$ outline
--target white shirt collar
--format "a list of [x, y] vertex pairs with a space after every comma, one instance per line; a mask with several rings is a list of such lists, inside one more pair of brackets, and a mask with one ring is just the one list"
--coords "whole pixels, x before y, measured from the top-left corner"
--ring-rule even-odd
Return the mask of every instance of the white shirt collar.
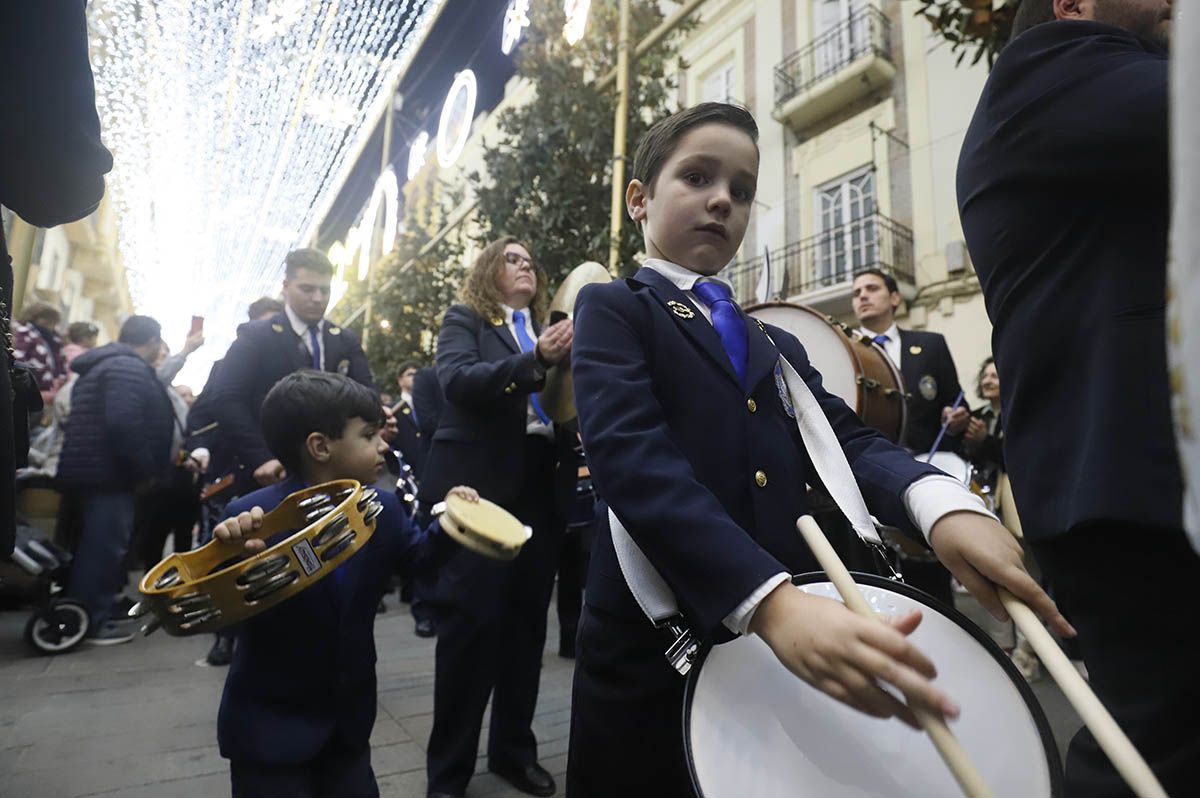
[[729, 288], [732, 294], [733, 288], [732, 283], [723, 277], [702, 275], [677, 264], [662, 259], [650, 258], [644, 261], [643, 265], [664, 277], [682, 291], [691, 291], [696, 282], [701, 279], [706, 279], [720, 283]]
[[[501, 308], [504, 313], [505, 324], [511, 327], [513, 324], [513, 316], [515, 309], [501, 302]], [[531, 324], [530, 308], [528, 307], [522, 309], [526, 322]]]
[[[889, 328], [881, 334], [888, 336], [889, 342], [899, 342], [899, 331], [897, 323], [893, 322]], [[873, 339], [880, 333], [876, 333], [865, 327], [860, 327], [860, 331], [869, 338]]]
[[[308, 332], [309, 325], [297, 316], [291, 308], [285, 303], [284, 311], [295, 333], [300, 337], [305, 340]], [[319, 322], [317, 322], [318, 330], [323, 330], [324, 318]]]

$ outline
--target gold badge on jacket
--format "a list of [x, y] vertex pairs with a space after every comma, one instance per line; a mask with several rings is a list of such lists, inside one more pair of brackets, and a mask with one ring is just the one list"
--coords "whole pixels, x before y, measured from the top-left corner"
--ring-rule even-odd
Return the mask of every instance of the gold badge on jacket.
[[685, 319], [691, 319], [695, 317], [695, 311], [683, 303], [673, 300], [671, 300], [666, 303], [673, 313], [679, 317]]
[[273, 331], [276, 333], [281, 333], [285, 330], [282, 325], [278, 323], [273, 323], [271, 326]]
[[937, 381], [932, 375], [923, 375], [918, 382], [918, 387], [920, 395], [927, 401], [931, 401], [935, 399], [937, 395], [938, 386]]
[[919, 345], [913, 345], [909, 347], [909, 353], [913, 355], [920, 355], [924, 349]]
[[340, 327], [334, 326], [330, 326], [327, 330], [330, 335], [340, 335], [341, 331]]

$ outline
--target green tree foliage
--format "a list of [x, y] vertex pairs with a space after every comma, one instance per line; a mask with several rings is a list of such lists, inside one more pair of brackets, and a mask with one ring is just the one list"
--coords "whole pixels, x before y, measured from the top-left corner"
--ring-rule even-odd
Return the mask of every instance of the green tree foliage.
[[915, 13], [926, 18], [937, 34], [951, 44], [951, 51], [958, 54], [957, 62], [961, 64], [967, 55], [972, 55], [971, 65], [986, 57], [989, 67], [1007, 42], [1011, 32], [1013, 19], [1020, 0], [919, 0], [919, 8]]
[[[368, 360], [373, 374], [383, 390], [394, 390], [395, 372], [400, 363], [411, 359], [430, 365], [434, 359], [437, 332], [443, 313], [455, 300], [464, 270], [462, 263], [463, 249], [459, 236], [450, 234], [421, 254], [462, 194], [435, 185], [436, 177], [427, 172], [409, 192], [403, 227], [394, 250], [375, 265], [371, 328], [367, 349]], [[338, 308], [348, 313], [365, 305], [370, 279], [353, 283]], [[352, 325], [361, 332], [364, 317], [361, 313]]]
[[[532, 0], [530, 22], [517, 54], [517, 75], [534, 83], [537, 95], [529, 104], [504, 110], [498, 121], [503, 139], [489, 142], [484, 157], [485, 175], [471, 175], [478, 188], [478, 240], [481, 244], [507, 233], [524, 240], [547, 273], [553, 288], [568, 271], [586, 260], [607, 264], [610, 238], [611, 166], [617, 96], [613, 85], [598, 89], [596, 81], [616, 66], [618, 49], [618, 3], [591, 4], [585, 37], [572, 47], [561, 34], [565, 20], [561, 0]], [[627, 179], [635, 145], [650, 123], [674, 110], [675, 80], [666, 76], [677, 57], [673, 41], [686, 26], [631, 64], [629, 109]], [[657, 3], [649, 0], [632, 0], [630, 49], [663, 19]], [[627, 218], [619, 248], [624, 269], [633, 267], [632, 256], [643, 248], [640, 235]]]

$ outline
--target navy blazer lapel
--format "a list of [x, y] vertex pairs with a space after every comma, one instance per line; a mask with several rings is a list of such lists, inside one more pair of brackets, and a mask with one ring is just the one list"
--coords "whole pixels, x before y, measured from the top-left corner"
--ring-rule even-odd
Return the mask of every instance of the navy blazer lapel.
[[748, 355], [746, 374], [747, 381], [746, 390], [752, 392], [757, 384], [768, 375], [773, 373], [781, 353], [768, 337], [765, 327], [759, 320], [751, 318], [748, 314], [744, 314], [747, 327]]
[[297, 335], [286, 312], [281, 312], [272, 319], [272, 328], [280, 335], [289, 360], [293, 365], [293, 370], [307, 368], [311, 368], [311, 357], [308, 352], [305, 342]]
[[729, 356], [724, 347], [713, 325], [703, 317], [681, 290], [671, 282], [652, 269], [643, 266], [633, 278], [651, 289], [650, 293], [663, 305], [664, 309], [684, 332], [700, 348], [733, 380], [742, 387]]
[[913, 337], [908, 330], [898, 328], [900, 343], [900, 360], [899, 367], [906, 386], [906, 391], [910, 393], [917, 383], [921, 375], [918, 358], [924, 353], [921, 349], [915, 354], [910, 351], [910, 347], [914, 344]]
[[491, 331], [514, 353], [520, 354], [521, 350], [503, 317], [489, 321], [484, 321]]

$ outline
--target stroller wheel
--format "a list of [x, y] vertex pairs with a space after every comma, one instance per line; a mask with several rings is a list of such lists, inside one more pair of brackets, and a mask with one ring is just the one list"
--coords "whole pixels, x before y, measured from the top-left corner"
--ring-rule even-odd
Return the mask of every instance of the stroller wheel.
[[24, 635], [26, 641], [38, 654], [57, 654], [69, 651], [78, 645], [85, 637], [89, 628], [89, 618], [86, 608], [78, 602], [68, 599], [58, 599], [35, 611], [26, 624]]

